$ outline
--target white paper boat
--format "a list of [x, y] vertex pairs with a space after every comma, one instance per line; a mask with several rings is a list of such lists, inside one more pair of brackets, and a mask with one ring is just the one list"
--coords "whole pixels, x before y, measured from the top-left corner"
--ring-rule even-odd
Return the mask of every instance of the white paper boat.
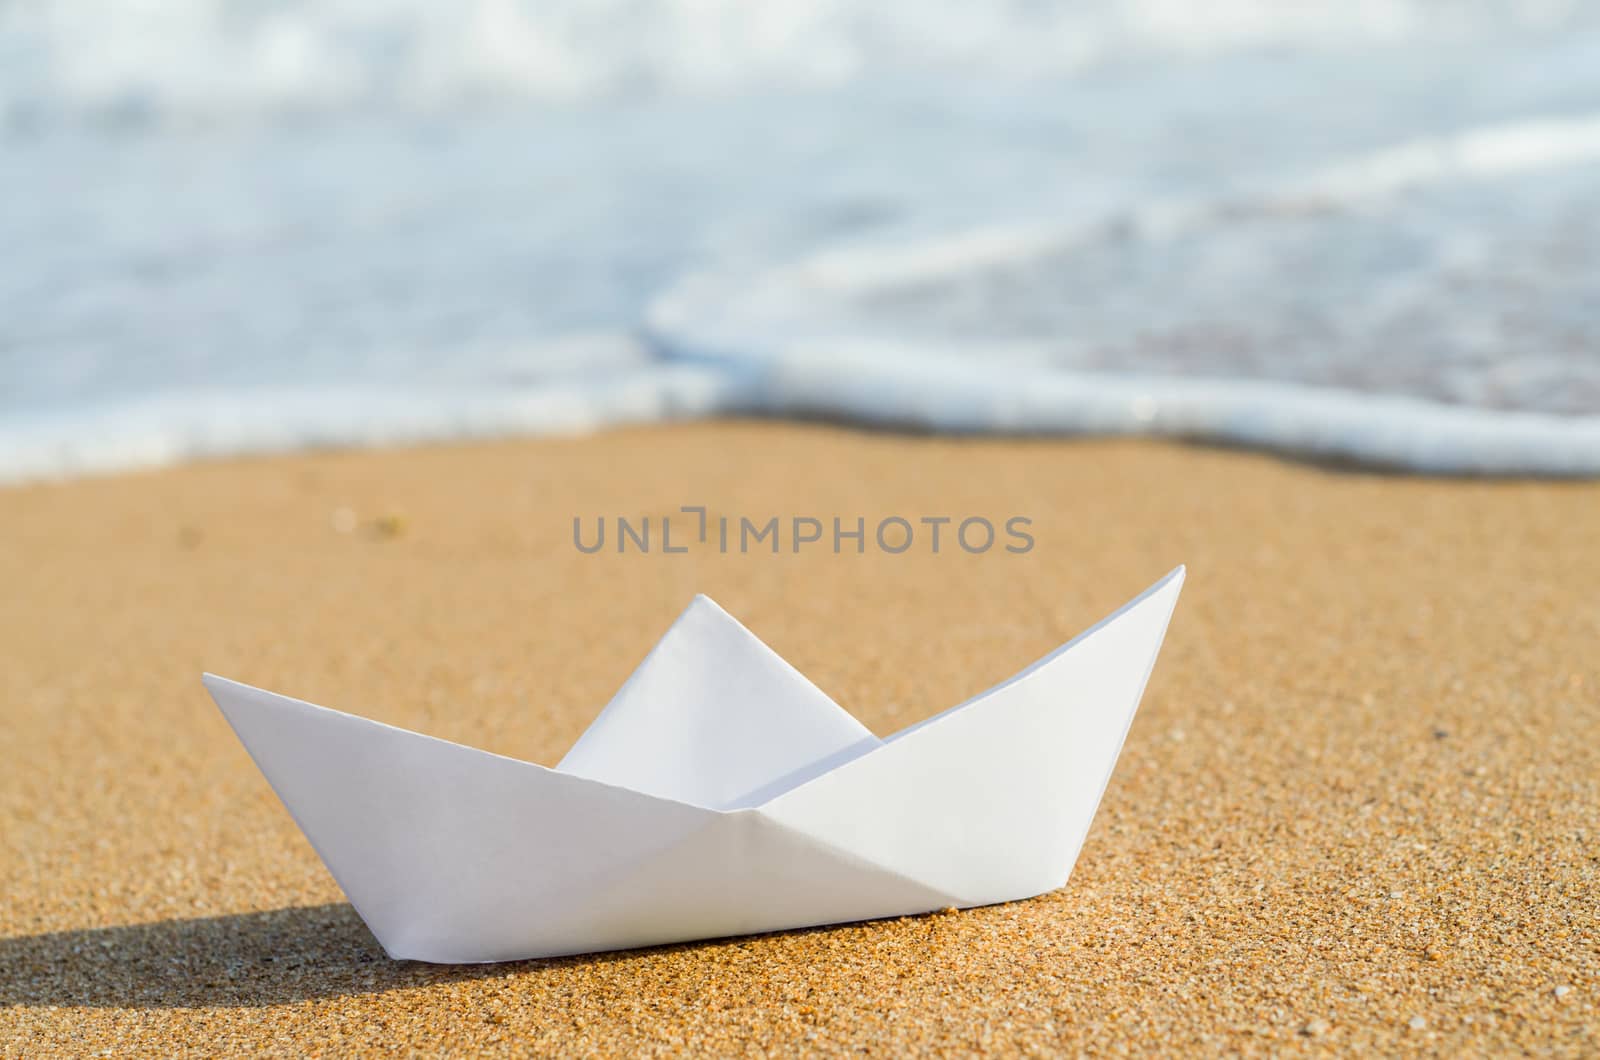
[[881, 741], [705, 596], [694, 600], [556, 769], [469, 748], [208, 675], [205, 684], [244, 745], [389, 956], [443, 963], [490, 962], [625, 948], [976, 906], [1030, 897], [1063, 886], [1073, 867], [1157, 656], [1185, 572], [1179, 568], [1098, 625], [1003, 683], [956, 707]]

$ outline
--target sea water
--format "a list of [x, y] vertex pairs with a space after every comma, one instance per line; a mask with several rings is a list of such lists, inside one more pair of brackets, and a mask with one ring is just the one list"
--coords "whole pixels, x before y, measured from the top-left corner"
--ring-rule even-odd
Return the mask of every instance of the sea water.
[[1156, 433], [1429, 472], [1600, 474], [1600, 11], [1587, 4], [1395, 0], [1284, 5], [1269, 0], [853, 4], [792, 0], [645, 4], [600, 0], [260, 4], [239, 0], [177, 0], [128, 6], [62, 0], [0, 5], [0, 478], [11, 480], [160, 464], [197, 456], [550, 431], [732, 412], [814, 416], [965, 432]]

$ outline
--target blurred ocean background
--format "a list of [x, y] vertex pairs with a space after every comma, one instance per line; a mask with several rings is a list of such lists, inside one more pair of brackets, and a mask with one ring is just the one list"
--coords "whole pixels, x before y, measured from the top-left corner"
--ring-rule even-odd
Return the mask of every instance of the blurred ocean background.
[[444, 5], [416, 0], [0, 0], [0, 480], [158, 465], [199, 456], [550, 431], [729, 412], [820, 417], [939, 430], [1153, 433], [1427, 472], [1600, 474], [1600, 5], [1576, 0], [1126, 0], [877, 0], [470, 0]]

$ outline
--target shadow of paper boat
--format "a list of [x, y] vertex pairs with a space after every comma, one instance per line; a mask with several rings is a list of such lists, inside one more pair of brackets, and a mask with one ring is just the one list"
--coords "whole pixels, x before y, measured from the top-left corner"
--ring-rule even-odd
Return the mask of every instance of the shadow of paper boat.
[[1078, 855], [1158, 653], [1185, 574], [1181, 566], [1105, 620], [1004, 683], [881, 741], [706, 597], [697, 597], [555, 769], [465, 747], [208, 675], [204, 682], [242, 742], [389, 956], [441, 963], [490, 962], [608, 950], [976, 906], [1030, 897], [1064, 885]]

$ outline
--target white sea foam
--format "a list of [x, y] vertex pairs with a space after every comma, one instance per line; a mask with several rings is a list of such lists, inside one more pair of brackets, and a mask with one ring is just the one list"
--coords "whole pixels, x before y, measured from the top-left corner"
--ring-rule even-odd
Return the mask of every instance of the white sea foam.
[[1600, 417], [1567, 417], [1525, 412], [1495, 412], [1402, 397], [1258, 380], [1116, 376], [1072, 372], [1019, 370], [1000, 374], [974, 365], [964, 358], [941, 359], [924, 351], [879, 350], [838, 350], [833, 357], [775, 355], [759, 368], [760, 383], [742, 392], [755, 409], [769, 414], [815, 416], [942, 432], [1089, 435], [1143, 435], [1267, 449], [1315, 460], [1435, 474], [1582, 476], [1600, 475]]
[[499, 437], [577, 433], [613, 426], [701, 417], [744, 404], [728, 374], [692, 366], [661, 366], [607, 379], [558, 379], [514, 386], [457, 386], [407, 389], [372, 385], [265, 386], [248, 389], [179, 387], [31, 416], [15, 416], [0, 425], [0, 481], [28, 481], [160, 467], [196, 459], [277, 453], [306, 449], [365, 447]]
[[1402, 397], [1265, 381], [1016, 370], [997, 374], [960, 358], [878, 348], [833, 350], [830, 356], [776, 354], [759, 363], [676, 363], [603, 382], [551, 382], [516, 388], [454, 388], [405, 391], [371, 386], [238, 390], [176, 389], [0, 423], [0, 482], [28, 481], [160, 467], [189, 460], [293, 451], [584, 432], [613, 426], [729, 415], [801, 416], [938, 432], [1079, 435], [1146, 435], [1267, 449], [1306, 458], [1433, 474], [1600, 476], [1600, 418], [1484, 410]]

